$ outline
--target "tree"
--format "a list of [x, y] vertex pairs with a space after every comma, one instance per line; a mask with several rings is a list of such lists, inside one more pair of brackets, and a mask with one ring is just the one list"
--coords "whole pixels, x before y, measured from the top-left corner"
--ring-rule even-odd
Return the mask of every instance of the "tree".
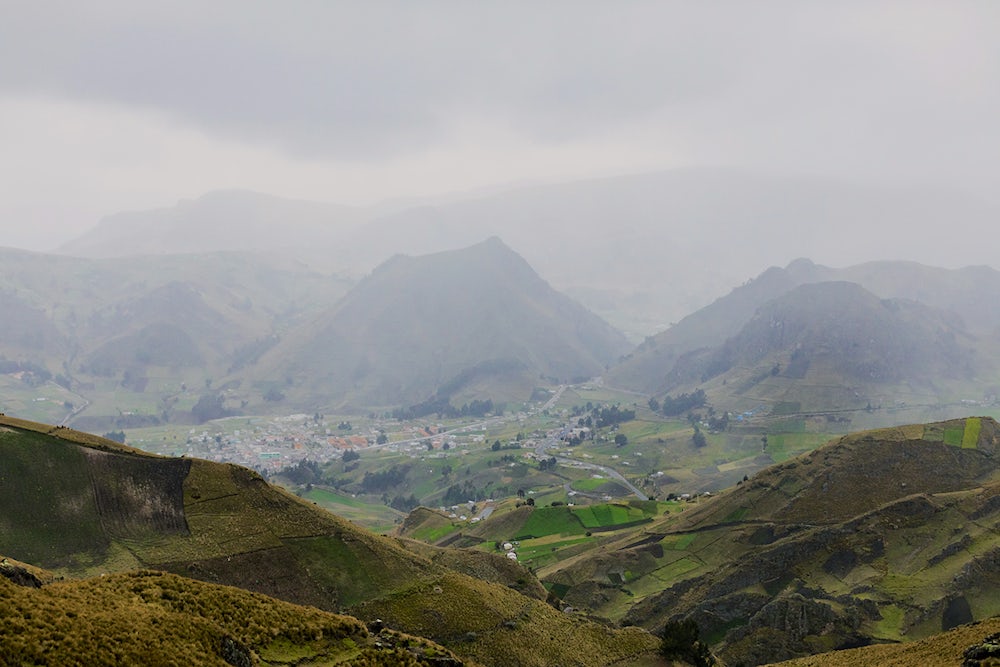
[[716, 663], [707, 645], [699, 640], [699, 629], [696, 623], [691, 619], [667, 622], [661, 634], [661, 644], [659, 650], [660, 655], [668, 660], [677, 660], [686, 662], [696, 667], [710, 667]]
[[619, 433], [615, 435], [614, 441], [617, 447], [622, 447], [626, 445], [628, 441], [627, 437], [624, 433]]
[[104, 438], [120, 443], [124, 444], [126, 440], [126, 436], [123, 430], [122, 430], [105, 433], [103, 436]]
[[192, 416], [198, 424], [214, 419], [217, 419], [229, 415], [223, 406], [223, 398], [221, 394], [206, 394], [201, 397], [192, 409]]
[[495, 452], [500, 450], [502, 445], [501, 444], [499, 440], [495, 440], [491, 447], [491, 450]]
[[359, 453], [352, 449], [349, 449], [344, 452], [342, 459], [344, 463], [356, 460], [361, 458]]
[[389, 440], [387, 435], [384, 433], [379, 433], [376, 439], [376, 444], [380, 444], [379, 445], [388, 443]]
[[707, 444], [707, 439], [696, 424], [692, 438], [692, 442], [696, 448], [704, 448]]

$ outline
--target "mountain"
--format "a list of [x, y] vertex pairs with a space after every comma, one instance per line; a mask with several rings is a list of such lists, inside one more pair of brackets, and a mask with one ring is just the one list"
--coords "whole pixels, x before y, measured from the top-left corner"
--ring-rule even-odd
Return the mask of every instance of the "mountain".
[[954, 265], [993, 261], [987, 252], [970, 253], [967, 244], [954, 244], [954, 238], [972, 237], [995, 222], [996, 210], [964, 193], [921, 189], [897, 189], [822, 179], [707, 167], [672, 170], [527, 187], [443, 205], [419, 207], [376, 218], [346, 235], [344, 241], [362, 264], [373, 265], [394, 253], [420, 254], [463, 247], [489, 235], [498, 235], [522, 253], [552, 285], [577, 299], [639, 340], [709, 303], [712, 298], [769, 265], [795, 257], [822, 254], [823, 260], [841, 265], [890, 258]]
[[[735, 396], [753, 389], [755, 396], [760, 396], [760, 384], [769, 377], [796, 380], [818, 379], [824, 383], [857, 390], [861, 386], [908, 384], [913, 387], [973, 378], [977, 359], [970, 348], [974, 338], [954, 323], [951, 314], [918, 303], [899, 299], [882, 300], [855, 283], [831, 282], [802, 285], [762, 306], [735, 336], [715, 348], [689, 353], [681, 357], [667, 376], [668, 387], [696, 384], [721, 377], [724, 382], [736, 381], [726, 391]], [[786, 398], [802, 391], [803, 382], [785, 386]]]
[[[60, 421], [66, 413], [61, 404], [89, 405], [79, 418], [87, 428], [108, 430], [123, 413], [137, 413], [137, 419], [183, 418], [197, 399], [194, 389], [249, 364], [286, 332], [346, 292], [350, 282], [341, 278], [317, 273], [294, 261], [237, 253], [160, 256], [96, 260], [0, 249], [0, 306], [8, 316], [0, 319], [0, 378], [20, 376], [25, 382], [7, 381], [1, 406], [13, 412], [20, 397], [32, 404], [21, 415]], [[40, 404], [37, 388], [52, 378], [62, 387]], [[63, 411], [38, 413], [44, 404]]]
[[92, 230], [58, 248], [60, 254], [91, 258], [116, 258], [145, 255], [203, 254], [223, 252], [241, 252], [279, 254], [313, 262], [320, 268], [336, 266], [350, 256], [336, 241], [346, 230], [362, 223], [368, 216], [362, 210], [333, 204], [287, 199], [249, 191], [225, 190], [211, 192], [193, 200], [183, 200], [173, 207], [144, 211], [123, 212], [106, 217]]
[[307, 262], [314, 268], [361, 276], [396, 254], [421, 255], [462, 248], [496, 235], [519, 250], [546, 280], [629, 334], [634, 342], [666, 328], [765, 267], [798, 256], [813, 256], [838, 266], [896, 257], [949, 266], [992, 262], [988, 249], [953, 240], [973, 237], [996, 222], [997, 210], [963, 193], [925, 188], [900, 189], [812, 178], [704, 167], [518, 187], [494, 193], [440, 199], [417, 205], [362, 209], [280, 199], [246, 192], [218, 192], [166, 209], [112, 215], [86, 236], [63, 247], [60, 251], [94, 257], [229, 250], [280, 251]]
[[[3, 528], [5, 556], [44, 567], [70, 579], [153, 569], [198, 580], [242, 588], [293, 603], [351, 615], [369, 624], [379, 618], [388, 627], [431, 639], [464, 657], [486, 665], [632, 664], [655, 650], [657, 639], [639, 628], [613, 629], [558, 611], [541, 600], [541, 588], [527, 584], [532, 573], [505, 563], [488, 566], [501, 555], [454, 553], [440, 563], [432, 546], [413, 551], [395, 539], [373, 534], [272, 486], [251, 470], [195, 459], [158, 457], [74, 430], [0, 416], [0, 524]], [[492, 582], [463, 575], [462, 570], [491, 572]], [[128, 579], [123, 581], [126, 604], [134, 604]], [[165, 579], [160, 589], [172, 588], [177, 579]], [[178, 592], [173, 599], [188, 600], [188, 593]]]
[[683, 319], [672, 327], [646, 340], [608, 374], [609, 384], [655, 394], [666, 390], [670, 383], [668, 376], [681, 357], [699, 350], [720, 346], [746, 326], [761, 307], [801, 286], [823, 282], [853, 282], [881, 299], [901, 303], [913, 301], [938, 312], [937, 320], [948, 320], [947, 326], [963, 331], [978, 340], [990, 340], [1000, 323], [1000, 272], [987, 267], [975, 267], [953, 270], [925, 266], [911, 262], [875, 262], [839, 269], [817, 265], [801, 258], [782, 268], [772, 267], [757, 277]]
[[461, 400], [482, 397], [524, 400], [540, 382], [559, 382], [598, 375], [630, 346], [621, 334], [583, 307], [552, 289], [522, 258], [495, 237], [468, 248], [418, 257], [397, 256], [380, 266], [335, 305], [311, 323], [291, 333], [263, 356], [250, 374], [260, 382], [272, 377], [283, 380], [282, 390], [300, 404], [325, 405], [343, 400], [354, 406], [405, 404], [456, 396]]
[[646, 525], [618, 541], [540, 571], [543, 582], [566, 602], [657, 631], [669, 620], [693, 618], [714, 649], [727, 664], [755, 665], [839, 648], [922, 638], [963, 623], [1000, 615], [1000, 530], [1000, 425], [988, 418], [970, 418], [864, 432], [839, 438], [811, 452], [769, 468], [716, 497], [696, 499], [686, 510]]

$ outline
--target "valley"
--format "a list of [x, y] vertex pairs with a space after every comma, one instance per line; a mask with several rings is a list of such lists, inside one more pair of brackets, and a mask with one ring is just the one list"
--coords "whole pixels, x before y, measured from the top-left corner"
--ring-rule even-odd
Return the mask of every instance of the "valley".
[[[493, 664], [513, 650], [519, 664], [548, 664], [571, 655], [573, 664], [657, 664], [658, 636], [678, 623], [694, 622], [707, 648], [727, 664], [753, 665], [868, 644], [930, 638], [935, 632], [1000, 614], [992, 601], [994, 450], [1000, 414], [1000, 351], [995, 341], [1000, 274], [990, 269], [945, 270], [894, 261], [833, 270], [802, 259], [766, 271], [638, 344], [552, 286], [512, 248], [493, 236], [473, 245], [415, 256], [395, 255], [362, 276], [319, 272], [294, 259], [243, 252], [88, 259], [1, 251], [7, 318], [0, 337], [0, 450], [7, 439], [3, 525], [13, 559], [80, 582], [107, 571], [125, 576], [150, 569], [353, 616], [369, 628], [349, 640], [364, 653], [385, 643], [374, 619], [430, 644], [409, 656]], [[226, 633], [263, 665], [286, 649], [320, 663], [344, 643], [282, 641], [283, 648]], [[116, 606], [126, 579], [94, 592]], [[61, 479], [23, 487], [41, 466]], [[157, 588], [196, 585], [163, 580]]]
[[241, 2], [92, 3], [5, 3], [0, 33], [0, 413], [0, 667], [718, 667], [878, 665], [997, 667], [1000, 659], [1000, 175], [999, 3], [813, 3]]

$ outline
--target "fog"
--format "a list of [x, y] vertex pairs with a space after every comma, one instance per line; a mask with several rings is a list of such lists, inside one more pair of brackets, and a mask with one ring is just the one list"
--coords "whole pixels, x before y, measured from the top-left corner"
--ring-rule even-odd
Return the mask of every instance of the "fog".
[[91, 228], [103, 217], [120, 211], [169, 206], [216, 189], [241, 188], [287, 197], [357, 206], [400, 197], [431, 197], [523, 183], [550, 183], [692, 166], [734, 167], [755, 172], [958, 193], [975, 198], [994, 197], [1000, 141], [995, 119], [1000, 117], [1000, 6], [987, 2], [456, 3], [180, 2], [157, 6], [100, 0], [92, 3], [37, 2], [6, 8], [0, 31], [0, 184], [0, 227], [5, 245], [47, 251]]

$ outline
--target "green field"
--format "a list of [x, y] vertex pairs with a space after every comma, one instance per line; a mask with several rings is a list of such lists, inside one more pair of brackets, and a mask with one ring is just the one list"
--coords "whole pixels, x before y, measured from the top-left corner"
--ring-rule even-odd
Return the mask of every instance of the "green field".
[[310, 491], [302, 492], [301, 497], [311, 501], [333, 513], [365, 527], [374, 532], [389, 532], [404, 514], [382, 504], [371, 503], [323, 488], [313, 487]]

